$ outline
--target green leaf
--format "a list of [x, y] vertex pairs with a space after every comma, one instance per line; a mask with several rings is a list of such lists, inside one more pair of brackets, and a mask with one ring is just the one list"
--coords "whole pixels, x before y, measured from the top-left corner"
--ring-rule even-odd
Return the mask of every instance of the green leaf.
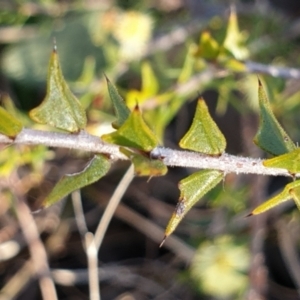
[[292, 174], [300, 173], [300, 148], [297, 148], [291, 152], [281, 155], [275, 157], [267, 160], [263, 161], [263, 165], [267, 167], [277, 168], [281, 168], [286, 169]]
[[46, 97], [39, 106], [30, 111], [30, 117], [35, 121], [39, 123], [51, 125], [51, 126], [71, 132], [77, 132], [86, 127], [86, 121], [87, 123], [86, 115], [77, 98], [73, 95], [64, 79], [59, 62], [57, 51], [54, 49], [51, 56], [48, 70], [47, 89]]
[[223, 46], [233, 54], [236, 59], [243, 60], [249, 57], [249, 50], [245, 47], [244, 42], [245, 38], [239, 30], [238, 21], [235, 9], [231, 9], [229, 20], [227, 28], [226, 36], [224, 41]]
[[133, 110], [128, 118], [118, 130], [112, 133], [104, 135], [101, 138], [106, 142], [119, 145], [121, 146], [130, 147], [148, 152], [149, 152], [158, 145], [158, 140], [154, 134], [145, 122], [143, 118], [140, 110], [137, 105], [134, 110]]
[[215, 60], [218, 56], [220, 52], [220, 47], [218, 43], [211, 35], [208, 31], [204, 31], [201, 35], [200, 38], [198, 50], [195, 52], [195, 56], [198, 57], [200, 57], [209, 60]]
[[258, 92], [260, 112], [260, 120], [259, 129], [254, 139], [255, 144], [259, 146], [262, 149], [274, 155], [280, 155], [285, 153], [290, 152], [296, 149], [295, 145], [288, 135], [279, 123], [273, 113], [270, 104], [260, 80], [258, 80], [259, 85]]
[[300, 180], [297, 180], [286, 185], [282, 192], [263, 203], [254, 209], [250, 214], [251, 215], [257, 215], [267, 211], [272, 208], [276, 206], [293, 198], [299, 208]]
[[132, 162], [134, 164], [135, 174], [139, 176], [147, 176], [151, 177], [156, 176], [162, 176], [166, 174], [168, 170], [166, 166], [162, 161], [158, 160], [154, 160], [142, 155], [143, 154], [136, 153], [124, 148], [121, 148], [120, 151], [126, 155]]
[[201, 97], [198, 102], [195, 115], [191, 126], [189, 130], [181, 140], [179, 144], [182, 148], [191, 150], [207, 154], [215, 155], [219, 155], [223, 153], [226, 147], [226, 142], [225, 138], [214, 121], [211, 117], [209, 113], [208, 108], [205, 103], [205, 102]]
[[218, 184], [223, 178], [223, 172], [215, 170], [203, 170], [192, 174], [179, 182], [180, 196], [179, 201], [173, 214], [166, 228], [165, 237], [169, 236], [176, 228], [180, 222], [189, 210], [195, 205], [197, 201]]
[[15, 118], [4, 109], [5, 108], [0, 107], [0, 133], [7, 136], [12, 138], [16, 136], [22, 129], [23, 126], [21, 122]]
[[110, 163], [108, 159], [101, 155], [95, 155], [93, 159], [92, 159], [84, 170], [78, 173], [72, 174], [68, 174], [61, 178], [61, 179], [56, 185], [51, 192], [46, 198], [43, 202], [43, 206], [47, 207], [55, 203], [63, 198], [72, 192], [76, 190], [84, 187], [97, 181], [102, 177], [108, 172], [110, 167]]
[[148, 62], [144, 62], [141, 67], [142, 81], [142, 92], [149, 97], [152, 96], [156, 95], [159, 89], [159, 85], [156, 77], [152, 69], [150, 64]]
[[140, 105], [144, 103], [151, 98], [157, 98], [158, 96], [157, 94], [159, 89], [159, 85], [158, 80], [151, 66], [148, 62], [144, 62], [141, 66], [141, 76], [142, 84], [141, 89], [140, 91], [135, 89], [131, 90], [129, 90], [126, 96], [126, 104], [127, 104], [129, 108], [133, 108], [137, 103]]
[[190, 79], [192, 77], [193, 71], [195, 67], [195, 59], [194, 55], [192, 55], [195, 51], [195, 45], [190, 45], [188, 48], [188, 50], [186, 56], [184, 60], [183, 66], [181, 68], [180, 73], [177, 80], [178, 84], [183, 83]]
[[112, 125], [116, 129], [123, 125], [125, 121], [126, 121], [130, 114], [130, 110], [129, 109], [126, 105], [124, 100], [123, 99], [119, 94], [115, 86], [109, 80], [105, 75], [106, 79], [109, 93], [111, 101], [112, 101], [114, 109], [117, 119]]

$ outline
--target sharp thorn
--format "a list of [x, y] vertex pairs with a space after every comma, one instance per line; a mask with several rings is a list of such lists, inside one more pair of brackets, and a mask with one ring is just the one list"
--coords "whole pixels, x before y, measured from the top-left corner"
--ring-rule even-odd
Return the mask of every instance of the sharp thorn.
[[162, 241], [159, 246], [159, 248], [161, 248], [165, 242], [167, 237], [166, 235], [165, 235]]

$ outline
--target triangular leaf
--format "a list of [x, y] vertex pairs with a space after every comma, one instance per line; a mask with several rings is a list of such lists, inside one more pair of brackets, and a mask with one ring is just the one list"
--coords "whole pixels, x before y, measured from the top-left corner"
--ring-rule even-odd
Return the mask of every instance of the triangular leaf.
[[0, 133], [7, 136], [12, 138], [16, 136], [22, 129], [23, 126], [21, 122], [15, 118], [4, 109], [5, 108], [0, 107]]
[[259, 129], [254, 139], [255, 144], [264, 150], [274, 155], [280, 155], [295, 150], [296, 146], [282, 127], [277, 120], [272, 111], [271, 106], [265, 92], [260, 80], [258, 81], [259, 85], [258, 92], [260, 112], [260, 120]]
[[215, 170], [203, 170], [192, 174], [179, 182], [179, 188], [181, 192], [179, 201], [173, 214], [167, 226], [165, 233], [166, 237], [170, 235], [176, 228], [180, 222], [186, 214], [196, 203], [202, 197], [209, 191], [217, 185], [223, 178], [223, 172]]
[[205, 103], [205, 102], [201, 97], [198, 102], [195, 115], [191, 126], [189, 130], [181, 140], [179, 144], [182, 148], [191, 150], [207, 154], [215, 155], [219, 155], [223, 153], [226, 147], [226, 142], [225, 138], [214, 121], [211, 117], [209, 113], [208, 108]]
[[298, 207], [299, 199], [298, 194], [300, 187], [300, 180], [297, 180], [286, 185], [282, 192], [263, 203], [254, 209], [250, 214], [251, 215], [257, 215], [267, 211], [272, 208], [295, 197], [295, 194], [297, 198], [295, 201]]
[[30, 111], [30, 117], [35, 121], [39, 123], [51, 125], [51, 126], [71, 132], [77, 132], [86, 127], [86, 121], [87, 123], [86, 115], [77, 98], [73, 95], [64, 79], [59, 62], [57, 51], [54, 49], [51, 56], [48, 70], [47, 89], [47, 93], [45, 98], [39, 106]]
[[81, 188], [93, 183], [97, 181], [102, 177], [109, 171], [110, 167], [110, 163], [108, 159], [101, 155], [95, 155], [93, 159], [92, 159], [84, 170], [78, 173], [72, 174], [68, 174], [61, 178], [61, 179], [56, 185], [51, 192], [46, 198], [43, 202], [43, 206], [47, 207], [55, 203], [74, 191]]
[[166, 174], [168, 170], [166, 166], [162, 161], [158, 160], [154, 160], [142, 155], [128, 150], [129, 149], [121, 148], [120, 151], [126, 155], [132, 162], [134, 165], [135, 174], [138, 176], [146, 176], [150, 177], [157, 176], [162, 176]]
[[223, 45], [223, 46], [233, 54], [236, 59], [242, 60], [246, 59], [249, 55], [249, 52], [247, 48], [243, 45], [244, 41], [244, 38], [239, 29], [237, 17], [236, 12], [236, 10], [232, 7], [229, 18], [226, 35]]
[[215, 60], [218, 56], [220, 52], [220, 47], [218, 43], [211, 35], [208, 31], [204, 31], [201, 35], [200, 38], [199, 45], [198, 49], [195, 54], [196, 57], [200, 57], [209, 60]]
[[300, 148], [297, 148], [291, 152], [278, 156], [263, 161], [263, 165], [267, 167], [277, 168], [281, 168], [286, 169], [292, 174], [300, 173]]
[[126, 96], [126, 103], [128, 107], [133, 108], [136, 104], [137, 103], [141, 105], [142, 104], [150, 98], [155, 97], [155, 99], [158, 95], [157, 94], [159, 89], [159, 85], [158, 80], [151, 66], [148, 62], [144, 62], [141, 66], [141, 77], [142, 83], [141, 90], [137, 90], [135, 89], [129, 90]]
[[150, 64], [148, 62], [144, 62], [141, 67], [142, 79], [142, 92], [149, 97], [152, 96], [156, 95], [159, 89], [159, 85], [156, 77], [152, 69]]
[[133, 110], [128, 118], [118, 130], [112, 133], [104, 135], [100, 138], [109, 143], [116, 144], [122, 146], [135, 148], [141, 150], [148, 152], [150, 151], [158, 145], [158, 140], [154, 134], [145, 122], [143, 118], [140, 110], [138, 106]]
[[112, 125], [116, 129], [123, 125], [125, 121], [126, 121], [130, 114], [130, 110], [129, 109], [126, 105], [124, 100], [123, 99], [119, 94], [115, 86], [109, 80], [105, 75], [106, 79], [109, 93], [114, 109], [117, 119]]

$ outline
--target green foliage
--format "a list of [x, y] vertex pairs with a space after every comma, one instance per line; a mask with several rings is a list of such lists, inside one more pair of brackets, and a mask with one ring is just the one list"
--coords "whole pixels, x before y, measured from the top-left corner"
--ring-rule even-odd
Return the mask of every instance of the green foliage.
[[231, 9], [231, 12], [229, 18], [226, 35], [223, 45], [225, 49], [226, 49], [232, 53], [235, 58], [241, 60], [248, 58], [249, 54], [249, 52], [246, 46], [245, 45], [245, 36], [240, 32], [236, 13], [235, 9]]
[[196, 172], [184, 179], [179, 182], [180, 196], [179, 201], [173, 214], [166, 228], [165, 235], [166, 237], [170, 235], [176, 228], [180, 222], [186, 214], [199, 200], [202, 197], [209, 191], [217, 185], [223, 178], [223, 172], [218, 171], [214, 170], [205, 170]]
[[48, 72], [48, 78], [47, 93], [46, 97], [40, 106], [31, 110], [30, 117], [36, 122], [49, 125], [61, 129], [71, 132], [77, 132], [86, 127], [86, 121], [87, 123], [86, 115], [79, 102], [70, 90], [62, 75], [61, 68], [59, 63], [57, 51], [54, 49], [51, 56]]
[[273, 158], [265, 160], [263, 163], [266, 167], [281, 168], [286, 169], [293, 175], [297, 174], [295, 173], [300, 173], [300, 163], [299, 165], [300, 159], [300, 149], [296, 147], [296, 149], [292, 151], [282, 155], [277, 156]]
[[282, 192], [263, 203], [256, 208], [252, 211], [251, 215], [255, 215], [263, 213], [276, 206], [293, 198], [295, 202], [299, 209], [300, 208], [299, 204], [300, 194], [300, 180], [298, 180], [293, 182], [286, 185]]
[[[219, 69], [226, 72], [226, 78], [208, 80], [207, 86], [216, 88], [220, 94], [216, 112], [225, 114], [229, 103], [243, 111], [243, 105], [233, 95], [237, 90], [241, 90], [234, 74], [246, 71], [246, 66], [242, 60], [249, 57], [249, 50], [246, 46], [246, 36], [239, 28], [236, 13], [232, 10], [222, 39], [215, 37], [211, 30], [205, 30], [201, 33], [198, 44], [191, 43], [186, 47], [187, 51], [181, 57], [180, 70], [164, 70], [165, 63], [162, 57], [158, 55], [152, 60], [144, 61], [141, 65], [141, 88], [128, 88], [124, 101], [114, 84], [106, 77], [108, 93], [115, 113], [116, 121], [111, 124], [115, 131], [101, 135], [102, 141], [120, 146], [120, 150], [134, 164], [136, 176], [161, 176], [167, 173], [167, 167], [162, 161], [151, 158], [151, 151], [162, 143], [166, 127], [187, 100], [199, 87], [199, 84], [181, 88], [200, 71]], [[134, 60], [130, 50], [137, 46], [142, 54], [145, 50], [144, 43], [150, 38], [152, 29], [151, 17], [143, 13], [111, 11], [100, 17], [103, 30], [90, 36], [95, 47], [101, 47], [108, 62], [120, 59], [122, 63]], [[44, 102], [30, 111], [30, 116], [35, 122], [49, 125], [73, 133], [88, 129], [86, 113], [64, 79], [56, 50], [51, 55], [48, 71], [47, 92]], [[259, 80], [258, 94], [260, 125], [254, 141], [258, 146], [276, 157], [263, 161], [264, 166], [287, 169], [292, 175], [299, 173], [299, 150], [278, 121], [275, 116], [263, 86]], [[178, 144], [181, 148], [199, 152], [199, 155], [220, 156], [224, 153], [227, 143], [224, 136], [212, 118], [204, 100], [200, 97], [192, 124]], [[172, 233], [189, 210], [224, 178], [224, 172], [213, 170], [206, 170], [193, 173], [179, 182], [180, 198], [176, 208], [166, 228], [166, 237]], [[48, 207], [74, 190], [83, 187], [96, 181], [108, 172], [110, 165], [109, 158], [96, 155], [83, 172], [63, 177], [43, 203]], [[259, 214], [291, 198], [299, 205], [299, 183], [296, 181], [287, 185], [281, 193], [255, 209], [251, 214]], [[8, 110], [0, 108], [0, 133], [14, 138], [22, 129], [23, 125], [18, 118], [13, 118]], [[84, 59], [82, 76], [73, 85], [76, 91], [82, 91], [85, 85], [92, 84], [97, 72], [98, 61], [93, 57]], [[83, 106], [93, 111], [99, 117], [99, 111], [109, 106], [103, 98], [103, 93], [98, 82], [95, 89], [89, 92]], [[152, 62], [163, 61], [161, 69], [170, 76], [159, 74], [159, 68], [153, 68]], [[161, 92], [164, 87], [169, 85], [170, 79], [177, 77], [173, 87]], [[95, 14], [90, 26], [94, 26], [99, 15]], [[114, 22], [120, 22], [121, 27], [114, 27]], [[119, 42], [120, 52], [113, 44]], [[109, 74], [113, 73], [107, 62]], [[251, 94], [255, 90], [251, 84]], [[205, 83], [200, 88], [204, 89]]]
[[114, 109], [117, 119], [117, 121], [112, 124], [114, 128], [118, 128], [123, 125], [125, 121], [126, 121], [130, 114], [130, 110], [129, 109], [126, 105], [123, 99], [119, 94], [116, 88], [110, 81], [106, 76], [106, 79], [109, 93]]
[[[151, 4], [142, 12], [110, 7], [92, 11], [80, 2], [69, 3], [63, 11], [55, 0], [37, 1], [39, 7], [32, 16], [25, 12], [23, 4], [18, 2], [18, 12], [1, 12], [2, 24], [34, 25], [36, 38], [4, 44], [1, 63], [3, 74], [15, 84], [22, 87], [14, 98], [22, 109], [31, 109], [36, 101], [29, 92], [31, 87], [45, 83], [46, 49], [55, 35], [59, 46], [60, 62], [56, 50], [52, 53], [49, 64], [46, 96], [41, 105], [31, 110], [30, 115], [33, 121], [67, 131], [70, 136], [76, 137], [80, 130], [99, 137], [99, 144], [120, 150], [134, 166], [136, 176], [164, 176], [172, 165], [165, 157], [152, 156], [152, 150], [160, 150], [160, 144], [173, 145], [181, 138], [179, 148], [190, 150], [177, 152], [172, 149], [164, 149], [175, 155], [196, 151], [192, 155], [214, 161], [228, 157], [224, 150], [231, 149], [231, 139], [227, 141], [221, 130], [228, 136], [227, 130], [236, 119], [231, 119], [233, 107], [243, 117], [253, 111], [260, 117], [260, 123], [256, 135], [252, 132], [255, 122], [247, 115], [246, 120], [232, 135], [243, 134], [243, 138], [254, 139], [255, 144], [273, 157], [262, 161], [264, 167], [285, 169], [294, 180], [300, 176], [300, 151], [297, 147], [299, 122], [296, 113], [300, 109], [298, 88], [296, 84], [289, 87], [284, 79], [260, 75], [258, 91], [256, 87], [257, 75], [249, 72], [249, 63], [253, 60], [270, 64], [286, 65], [297, 64], [298, 50], [295, 46], [294, 53], [285, 51], [291, 44], [291, 37], [284, 39], [285, 43], [277, 38], [279, 32], [286, 34], [287, 24], [282, 20], [276, 24], [267, 14], [260, 22], [250, 11], [242, 15], [243, 21], [239, 27], [236, 11], [232, 8], [227, 25], [223, 17], [215, 16], [197, 33], [185, 38], [184, 45], [178, 44], [177, 37], [181, 38], [182, 25], [169, 20], [161, 12], [161, 20], [155, 20], [157, 6], [166, 4]], [[185, 216], [189, 220], [178, 230], [193, 244], [203, 239], [202, 235], [215, 231], [200, 228], [214, 223], [219, 213], [223, 216], [218, 222], [224, 222], [233, 235], [241, 228], [226, 222], [233, 216], [240, 213], [244, 216], [248, 206], [249, 188], [234, 174], [213, 170], [203, 170], [192, 173], [189, 168], [188, 175], [179, 182], [179, 201], [166, 227], [165, 237], [171, 236]], [[249, 266], [249, 254], [246, 247], [230, 236], [225, 236], [201, 243], [191, 264], [190, 274], [199, 291], [221, 299], [243, 299], [246, 283], [246, 273]], [[43, 146], [18, 145], [1, 150], [0, 165], [0, 176], [20, 175], [20, 180], [31, 182], [25, 189], [31, 198], [32, 187], [38, 188], [49, 170], [44, 161], [55, 158], [55, 152]], [[117, 156], [96, 155], [82, 172], [64, 175], [43, 202], [43, 206], [47, 207], [65, 197], [74, 190], [82, 188], [105, 176]], [[4, 108], [0, 107], [0, 133], [13, 139], [28, 126], [36, 127], [21, 113], [2, 101]], [[254, 209], [250, 215], [258, 215], [292, 199], [300, 210], [300, 180], [296, 180], [284, 187], [278, 194]], [[190, 107], [186, 103], [205, 91], [217, 99], [215, 114], [227, 117], [229, 123], [219, 128], [211, 116], [204, 99], [199, 98], [191, 126], [187, 132], [183, 131], [189, 123]], [[155, 33], [165, 32], [170, 24], [175, 30], [161, 39], [148, 43], [155, 26]], [[203, 196], [210, 206], [202, 206], [190, 211]], [[131, 1], [130, 8], [140, 6], [142, 2]], [[290, 128], [293, 124], [295, 129], [288, 134], [283, 128]], [[275, 116], [284, 117], [282, 125]], [[31, 171], [29, 180], [22, 175]], [[186, 226], [195, 226], [195, 230], [187, 230]], [[72, 155], [80, 155], [72, 150]], [[236, 143], [243, 144], [242, 139]]]
[[199, 99], [198, 102], [195, 115], [191, 126], [189, 130], [181, 140], [179, 144], [182, 148], [191, 150], [207, 154], [214, 155], [219, 155], [223, 153], [226, 147], [226, 142], [225, 138], [214, 121], [211, 117], [209, 113], [208, 108], [205, 103], [203, 99]]
[[260, 111], [260, 123], [258, 132], [255, 137], [254, 140], [255, 143], [264, 150], [274, 155], [280, 155], [292, 151], [297, 148], [288, 135], [279, 123], [274, 115], [270, 104], [263, 87], [260, 81], [259, 82], [258, 92]]
[[0, 107], [0, 133], [5, 135], [9, 137], [15, 137], [22, 129], [22, 123], [7, 112], [4, 108]]
[[101, 155], [95, 155], [93, 159], [89, 163], [83, 171], [75, 174], [68, 174], [63, 177], [55, 186], [49, 195], [45, 199], [42, 206], [47, 207], [62, 199], [70, 193], [76, 190], [84, 187], [93, 183], [97, 181], [102, 177], [108, 172], [110, 168], [110, 164], [109, 160], [105, 157]]
[[134, 148], [148, 152], [149, 152], [153, 149], [158, 145], [158, 141], [156, 137], [148, 126], [145, 122], [143, 118], [140, 110], [138, 106], [136, 106], [128, 118], [122, 126], [116, 131], [109, 134], [104, 135], [101, 137], [105, 142], [116, 144], [121, 146]]
[[138, 153], [136, 153], [125, 148], [121, 148], [120, 151], [123, 153], [130, 159], [134, 166], [135, 171], [135, 175], [140, 176], [149, 176], [150, 178], [154, 176], [162, 176], [166, 174], [168, 170], [165, 164], [159, 160], [154, 160], [147, 157]]

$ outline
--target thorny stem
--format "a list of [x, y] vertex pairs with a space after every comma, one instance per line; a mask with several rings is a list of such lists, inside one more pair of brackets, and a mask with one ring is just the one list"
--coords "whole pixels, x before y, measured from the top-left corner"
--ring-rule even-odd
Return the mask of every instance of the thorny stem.
[[[175, 150], [158, 146], [154, 149], [149, 154], [152, 159], [159, 159], [163, 161], [166, 166], [188, 167], [202, 169], [210, 169], [223, 171], [225, 174], [232, 173], [241, 174], [239, 173], [260, 175], [279, 176], [284, 176], [291, 177], [291, 174], [286, 169], [280, 168], [268, 168], [263, 165], [263, 160], [255, 158], [236, 156], [225, 153], [220, 156], [212, 156], [190, 151], [179, 150]], [[10, 145], [16, 144], [33, 145], [43, 145], [51, 147], [56, 147], [81, 150], [82, 151], [105, 154], [109, 156], [112, 161], [129, 159], [119, 151], [119, 146], [105, 143], [98, 137], [82, 131], [77, 134], [73, 134], [54, 132], [43, 131], [24, 128], [17, 136], [14, 140], [0, 134], [0, 143]], [[294, 177], [300, 177], [300, 173], [294, 175]]]

